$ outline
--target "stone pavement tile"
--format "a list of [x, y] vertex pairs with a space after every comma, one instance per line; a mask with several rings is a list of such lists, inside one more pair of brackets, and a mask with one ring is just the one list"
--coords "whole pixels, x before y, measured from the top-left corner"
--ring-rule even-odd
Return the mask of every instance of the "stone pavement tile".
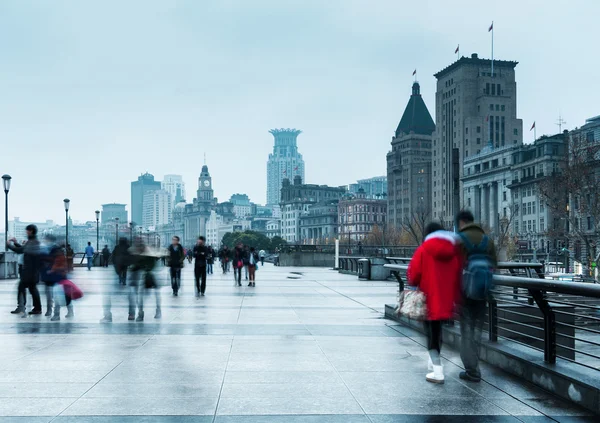
[[524, 398], [526, 399], [518, 398], [533, 408], [537, 409], [542, 413], [551, 416], [557, 415], [558, 416], [588, 416], [592, 413], [575, 405], [562, 400], [557, 397], [549, 397], [547, 398]]
[[512, 416], [482, 415], [433, 415], [427, 414], [423, 415], [401, 414], [377, 415], [372, 414], [368, 416], [372, 423], [519, 423], [520, 420]]
[[301, 384], [337, 383], [342, 381], [337, 372], [331, 371], [320, 372], [310, 371], [300, 371], [286, 372], [282, 371], [260, 372], [238, 371], [232, 371], [228, 370], [225, 376], [225, 384], [241, 383], [239, 384], [254, 383], [276, 384], [280, 383]]
[[283, 398], [235, 398], [229, 397], [220, 399], [218, 408], [217, 415], [273, 415], [288, 414], [292, 415], [311, 414], [362, 414], [363, 412], [360, 406], [350, 394], [345, 397], [332, 397], [312, 396], [308, 397], [294, 396]]
[[351, 354], [340, 356], [328, 354], [328, 357], [332, 364], [338, 371], [343, 372], [353, 371], [364, 372], [397, 371], [407, 367], [415, 367], [405, 360], [411, 356], [408, 353], [402, 354], [382, 354], [378, 355], [356, 354]]
[[364, 410], [367, 414], [415, 414], [438, 415], [508, 415], [508, 413], [487, 401], [468, 396], [448, 396], [438, 397], [420, 393], [419, 391], [413, 391], [413, 394], [395, 395], [367, 395], [356, 398]]
[[[54, 423], [212, 423], [214, 419], [214, 416], [190, 416], [170, 415], [160, 416], [156, 415], [146, 416], [120, 416], [116, 417], [112, 416], [60, 416], [51, 422]], [[0, 423], [3, 423], [1, 419], [0, 418]]]
[[54, 398], [58, 397], [77, 398], [81, 396], [95, 384], [91, 382], [87, 383], [59, 383], [49, 380], [42, 383], [36, 383], [24, 382], [16, 383], [0, 382], [0, 401], [11, 401], [7, 398]]
[[77, 398], [62, 397], [57, 391], [57, 397], [49, 398], [31, 398], [25, 397], [6, 399], [2, 399], [0, 402], [0, 416], [56, 416], [62, 412], [74, 402]]
[[118, 367], [101, 381], [109, 383], [151, 383], [160, 384], [171, 381], [176, 381], [183, 384], [193, 384], [201, 381], [209, 384], [222, 382], [224, 375], [224, 371], [189, 368], [182, 369], [179, 364], [175, 365], [178, 366], [174, 371], [169, 363], [165, 363], [165, 368], [161, 371], [153, 371], [149, 372], [139, 371], [131, 371], [131, 369]]
[[82, 356], [77, 357], [78, 360], [48, 359], [37, 353], [24, 359], [8, 362], [0, 363], [0, 370], [16, 370], [49, 371], [58, 370], [78, 372], [81, 371], [96, 371], [107, 372], [113, 369], [121, 361], [117, 360], [82, 360]]
[[36, 417], [32, 416], [20, 417], [14, 416], [8, 417], [4, 417], [0, 416], [0, 423], [47, 423], [51, 422], [54, 418], [49, 416], [43, 417]]
[[86, 371], [72, 372], [61, 370], [50, 370], [46, 371], [30, 370], [13, 370], [7, 371], [0, 371], [0, 381], [7, 383], [66, 383], [83, 383], [96, 382], [106, 375], [108, 372], [100, 371]]
[[216, 396], [213, 398], [170, 398], [162, 396], [149, 398], [145, 397], [128, 397], [122, 398], [118, 401], [111, 397], [105, 398], [84, 397], [79, 399], [63, 412], [62, 415], [78, 416], [93, 415], [127, 416], [138, 415], [214, 415], [218, 399]]
[[357, 399], [364, 398], [368, 399], [379, 396], [387, 398], [391, 401], [402, 401], [402, 397], [408, 392], [418, 392], [419, 396], [430, 397], [454, 397], [469, 398], [479, 401], [484, 398], [460, 384], [457, 379], [451, 378], [446, 378], [445, 383], [441, 385], [429, 383], [425, 380], [426, 371], [418, 374], [412, 373], [398, 373], [388, 376], [387, 382], [379, 382], [379, 378], [371, 379], [368, 373], [353, 373], [350, 377], [347, 372], [341, 374], [348, 387]]
[[177, 398], [197, 398], [201, 397], [210, 398], [217, 398], [220, 394], [222, 383], [214, 381], [208, 382], [199, 380], [195, 383], [183, 383], [177, 382], [159, 383], [114, 383], [101, 381], [86, 393], [84, 397], [107, 398], [129, 398], [152, 397]]
[[277, 356], [266, 356], [262, 357], [258, 355], [235, 360], [230, 359], [227, 369], [229, 371], [253, 371], [257, 372], [282, 371], [322, 371], [334, 371], [333, 367], [327, 360], [324, 355], [315, 355], [306, 355], [300, 359], [290, 360], [286, 357], [281, 355]]
[[273, 415], [269, 416], [217, 416], [214, 423], [371, 423], [367, 416], [363, 415], [307, 415], [303, 416], [285, 415]]
[[342, 382], [334, 383], [299, 383], [296, 381], [284, 383], [225, 383], [222, 390], [221, 399], [230, 397], [235, 398], [245, 397], [249, 399], [258, 398], [284, 398], [305, 397], [315, 396], [332, 398], [345, 397], [350, 393], [347, 387]]

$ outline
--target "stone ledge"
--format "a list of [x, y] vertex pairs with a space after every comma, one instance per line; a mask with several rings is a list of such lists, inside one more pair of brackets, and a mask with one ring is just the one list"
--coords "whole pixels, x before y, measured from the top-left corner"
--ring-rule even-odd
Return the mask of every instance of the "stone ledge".
[[[585, 367], [559, 359], [559, 363], [552, 365], [544, 362], [542, 353], [509, 341], [492, 343], [484, 340], [481, 345], [481, 359], [490, 364], [540, 387], [568, 401], [583, 407], [595, 413], [600, 415], [600, 378]], [[385, 317], [402, 323], [414, 330], [423, 333], [423, 326], [422, 322], [396, 316], [395, 305], [385, 304]], [[444, 326], [443, 330], [444, 342], [459, 351], [460, 345], [460, 333], [457, 327]]]

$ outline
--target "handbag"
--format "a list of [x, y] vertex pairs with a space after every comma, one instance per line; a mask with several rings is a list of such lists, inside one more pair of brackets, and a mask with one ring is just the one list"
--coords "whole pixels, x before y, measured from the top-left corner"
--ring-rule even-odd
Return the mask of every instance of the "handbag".
[[426, 297], [422, 291], [416, 290], [406, 290], [400, 293], [399, 301], [399, 305], [397, 309], [397, 314], [402, 315], [410, 319], [417, 320], [425, 320], [427, 316]]
[[73, 300], [75, 300], [79, 299], [83, 297], [83, 293], [80, 288], [71, 281], [65, 279], [58, 283], [62, 286], [62, 287], [64, 291], [64, 294], [68, 296]]
[[157, 285], [156, 280], [151, 272], [147, 272], [144, 277], [145, 287], [146, 289], [150, 289], [157, 288]]

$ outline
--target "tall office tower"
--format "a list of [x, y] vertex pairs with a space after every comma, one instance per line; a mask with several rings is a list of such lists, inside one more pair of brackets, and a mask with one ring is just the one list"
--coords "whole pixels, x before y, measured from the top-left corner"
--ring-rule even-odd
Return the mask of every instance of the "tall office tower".
[[165, 175], [161, 185], [162, 189], [168, 192], [171, 196], [171, 209], [173, 209], [176, 204], [186, 199], [185, 184], [181, 175], [175, 175], [171, 174]]
[[160, 225], [168, 224], [172, 220], [171, 195], [165, 190], [160, 189], [158, 190], [152, 190], [148, 191], [144, 194], [142, 226], [147, 229], [151, 228], [155, 228]]
[[448, 223], [452, 222], [454, 216], [461, 208], [466, 207], [461, 181], [464, 158], [480, 154], [484, 147], [495, 149], [510, 145], [522, 145], [522, 120], [517, 118], [517, 89], [515, 77], [516, 61], [494, 60], [492, 73], [492, 61], [488, 59], [480, 59], [476, 53], [469, 58], [463, 57], [434, 75], [437, 79], [436, 104], [436, 128], [433, 138], [432, 176], [433, 184], [432, 190], [433, 218]]
[[279, 204], [281, 200], [281, 193], [282, 183], [284, 179], [293, 180], [296, 176], [300, 176], [303, 181], [305, 180], [305, 167], [302, 155], [298, 152], [297, 143], [297, 138], [301, 131], [294, 129], [273, 129], [269, 131], [274, 137], [274, 144], [273, 153], [270, 154], [267, 165], [267, 205], [274, 206]]
[[431, 219], [431, 197], [432, 175], [431, 171], [432, 161], [432, 135], [435, 130], [435, 124], [421, 96], [419, 83], [415, 82], [412, 88], [412, 94], [402, 116], [391, 143], [392, 149], [387, 155], [388, 222], [399, 229], [404, 223], [411, 223], [420, 216], [426, 219]]
[[131, 216], [132, 222], [134, 222], [139, 226], [143, 220], [144, 206], [144, 197], [147, 192], [161, 189], [161, 181], [154, 181], [154, 176], [146, 172], [146, 173], [139, 176], [137, 181], [131, 182]]

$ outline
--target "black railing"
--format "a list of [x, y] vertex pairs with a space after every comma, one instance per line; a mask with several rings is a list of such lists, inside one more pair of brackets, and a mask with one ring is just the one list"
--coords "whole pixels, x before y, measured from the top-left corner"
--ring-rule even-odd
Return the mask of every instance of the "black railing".
[[[417, 248], [414, 246], [402, 246], [386, 245], [382, 246], [360, 245], [355, 243], [349, 244], [339, 243], [339, 254], [345, 256], [383, 257], [391, 255], [411, 256]], [[327, 244], [325, 245], [292, 245], [286, 246], [281, 249], [281, 253], [316, 253], [335, 254], [335, 244]]]
[[[544, 279], [542, 263], [500, 263], [494, 279], [495, 284], [492, 297], [488, 302], [487, 322], [485, 327], [490, 342], [512, 342], [543, 352], [545, 362], [552, 364], [559, 358], [596, 370], [600, 370], [600, 285], [576, 282], [564, 282]], [[386, 265], [398, 280], [398, 296], [405, 288], [404, 280], [408, 266], [406, 259], [398, 259], [398, 262]]]

